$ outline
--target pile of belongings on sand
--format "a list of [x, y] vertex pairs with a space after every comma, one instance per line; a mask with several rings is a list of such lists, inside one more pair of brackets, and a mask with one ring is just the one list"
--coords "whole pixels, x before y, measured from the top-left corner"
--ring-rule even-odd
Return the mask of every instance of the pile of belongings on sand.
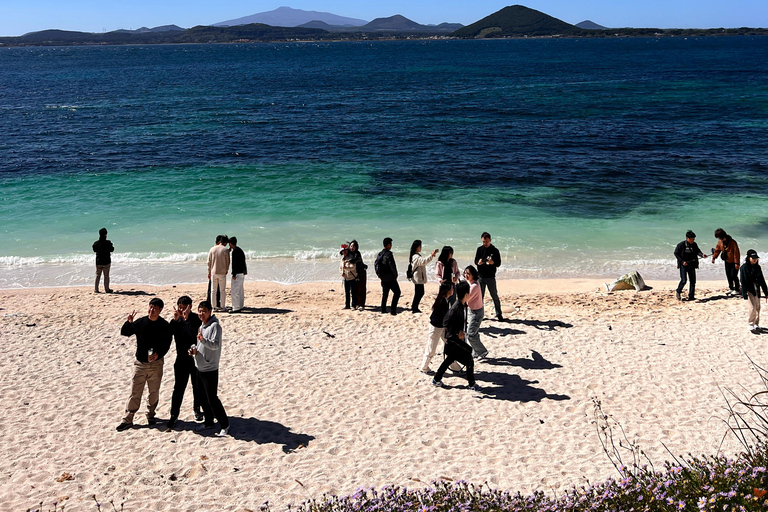
[[629, 290], [633, 289], [637, 291], [648, 290], [652, 288], [646, 285], [643, 279], [637, 271], [633, 271], [622, 276], [610, 283], [605, 283], [606, 290], [609, 292], [623, 290]]

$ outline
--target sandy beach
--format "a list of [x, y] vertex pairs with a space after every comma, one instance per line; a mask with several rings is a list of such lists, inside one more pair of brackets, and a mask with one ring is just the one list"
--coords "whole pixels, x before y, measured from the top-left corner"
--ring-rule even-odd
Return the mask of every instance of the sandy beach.
[[[436, 479], [466, 480], [508, 490], [557, 492], [616, 474], [601, 448], [592, 420], [594, 396], [658, 465], [669, 457], [663, 445], [675, 454], [716, 454], [725, 431], [722, 386], [759, 390], [759, 381], [746, 356], [764, 364], [764, 337], [748, 332], [744, 300], [725, 297], [724, 281], [698, 283], [698, 302], [677, 302], [673, 295], [674, 282], [648, 281], [653, 290], [606, 293], [598, 280], [506, 280], [498, 284], [507, 322], [484, 321], [481, 336], [491, 354], [475, 368], [482, 393], [462, 389], [467, 380], [447, 375], [448, 389], [435, 389], [418, 368], [428, 332], [428, 314], [383, 315], [371, 308], [365, 312], [342, 310], [344, 292], [338, 282], [287, 286], [260, 282], [246, 282], [246, 314], [217, 314], [224, 331], [219, 393], [231, 420], [231, 437], [196, 434], [189, 387], [176, 430], [165, 432], [164, 420], [154, 427], [145, 426], [146, 393], [133, 430], [116, 432], [130, 388], [135, 338], [120, 337], [120, 327], [133, 309], [144, 315], [150, 298], [161, 297], [167, 304], [162, 316], [170, 320], [177, 297], [188, 293], [197, 304], [205, 296], [205, 284], [163, 287], [114, 285], [117, 294], [95, 294], [88, 288], [0, 290], [0, 324], [7, 347], [0, 366], [3, 404], [0, 510], [21, 510], [65, 500], [67, 510], [94, 510], [92, 494], [103, 503], [112, 500], [127, 511], [257, 510], [267, 500], [274, 510], [327, 494], [349, 495], [362, 487], [393, 485], [417, 487]], [[174, 347], [167, 356], [157, 417], [167, 421], [172, 388]], [[380, 301], [379, 283], [369, 280], [369, 307]], [[407, 307], [414, 290], [410, 283], [402, 283], [401, 307]], [[428, 310], [437, 287], [430, 282], [421, 309]], [[732, 438], [721, 447], [727, 454], [739, 450]], [[486, 316], [494, 309], [486, 296]]]

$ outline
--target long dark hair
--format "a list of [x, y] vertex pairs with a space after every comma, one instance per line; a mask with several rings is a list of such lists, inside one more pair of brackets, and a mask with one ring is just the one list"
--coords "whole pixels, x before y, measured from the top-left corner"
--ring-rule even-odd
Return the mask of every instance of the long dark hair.
[[409, 262], [412, 260], [412, 256], [418, 252], [418, 250], [422, 245], [422, 241], [417, 239], [418, 240], [414, 240], [411, 246], [409, 258]]
[[432, 312], [436, 309], [439, 303], [443, 300], [447, 301], [448, 297], [448, 292], [452, 290], [452, 284], [441, 284], [439, 288], [437, 296], [434, 303], [432, 307]]
[[454, 251], [451, 246], [443, 246], [443, 247], [438, 258], [439, 262], [443, 263], [444, 266], [448, 266], [448, 263], [451, 258]]
[[465, 271], [469, 271], [472, 276], [473, 280], [473, 281], [477, 281], [479, 278], [479, 274], [477, 270], [474, 266], [470, 265], [465, 268]]

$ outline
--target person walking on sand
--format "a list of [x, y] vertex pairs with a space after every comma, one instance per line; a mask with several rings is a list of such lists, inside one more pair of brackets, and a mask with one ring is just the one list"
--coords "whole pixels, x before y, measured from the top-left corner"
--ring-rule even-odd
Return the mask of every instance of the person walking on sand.
[[706, 257], [699, 248], [695, 241], [696, 236], [694, 232], [690, 230], [686, 234], [686, 239], [677, 245], [674, 252], [677, 262], [677, 266], [680, 272], [680, 281], [676, 290], [675, 296], [677, 300], [682, 300], [681, 295], [685, 286], [687, 281], [690, 281], [688, 297], [688, 301], [693, 301], [695, 297], [696, 271], [699, 265], [699, 258], [704, 258]]
[[733, 292], [737, 294], [741, 294], [739, 279], [740, 255], [739, 248], [737, 242], [720, 227], [714, 233], [715, 237], [719, 240], [713, 251], [712, 258], [713, 265], [719, 255], [724, 261], [725, 272], [729, 287], [729, 293]]
[[426, 267], [434, 258], [437, 254], [439, 250], [435, 249], [427, 258], [421, 256], [422, 240], [414, 240], [410, 249], [409, 264], [407, 275], [409, 279], [413, 281], [415, 290], [411, 308], [412, 313], [420, 313], [419, 304], [425, 293], [425, 283], [428, 281]]
[[468, 389], [475, 391], [481, 391], [480, 387], [476, 384], [474, 376], [474, 362], [472, 356], [472, 348], [465, 341], [466, 335], [464, 331], [465, 319], [465, 310], [469, 297], [469, 283], [462, 281], [456, 287], [457, 300], [450, 309], [443, 322], [446, 338], [445, 353], [446, 357], [439, 367], [432, 381], [432, 385], [438, 387], [445, 387], [441, 380], [449, 367], [456, 361], [466, 366], [466, 375], [468, 382]]
[[444, 246], [441, 250], [435, 269], [435, 274], [437, 279], [440, 284], [448, 284], [452, 286], [453, 290], [453, 294], [449, 296], [449, 303], [452, 305], [455, 300], [455, 286], [459, 281], [461, 275], [456, 261], [453, 257], [454, 252], [452, 246]]
[[218, 299], [216, 311], [224, 311], [226, 302], [226, 279], [230, 263], [230, 256], [229, 251], [226, 247], [229, 241], [227, 235], [219, 235], [216, 240], [216, 243], [209, 251], [207, 262], [208, 272], [208, 277], [211, 281], [211, 297], [213, 302]]
[[474, 261], [478, 265], [479, 281], [482, 299], [484, 299], [486, 288], [488, 289], [493, 300], [497, 320], [502, 321], [503, 317], [500, 300], [498, 296], [496, 281], [496, 272], [501, 263], [500, 251], [491, 243], [491, 236], [488, 232], [484, 232], [481, 236], [482, 245], [477, 249]]
[[[441, 341], [444, 345], [446, 341], [445, 332], [445, 328], [443, 324], [444, 319], [450, 309], [449, 299], [453, 294], [454, 285], [450, 284], [441, 284], [436, 299], [432, 307], [432, 311], [430, 317], [429, 335], [421, 364], [421, 372], [427, 375], [432, 375], [434, 374], [429, 365], [437, 350], [438, 345]], [[448, 367], [456, 374], [461, 373], [461, 367], [456, 361]]]
[[484, 305], [478, 281], [478, 271], [471, 265], [464, 269], [464, 277], [469, 284], [470, 288], [467, 302], [468, 308], [468, 317], [467, 340], [472, 349], [472, 354], [475, 359], [483, 359], [487, 357], [488, 351], [480, 340], [479, 329], [484, 316]]
[[204, 415], [204, 423], [194, 430], [200, 432], [214, 428], [214, 416], [221, 428], [217, 436], [226, 436], [229, 431], [229, 420], [225, 410], [218, 396], [219, 365], [220, 361], [222, 344], [222, 330], [217, 318], [212, 315], [212, 305], [207, 301], [202, 301], [198, 308], [198, 314], [202, 323], [199, 329], [197, 337], [197, 344], [189, 349], [189, 354], [194, 357], [196, 367], [198, 371], [198, 384], [201, 390], [201, 404]]
[[357, 301], [356, 301], [358, 310], [363, 311], [366, 305], [367, 285], [367, 269], [368, 267], [363, 261], [358, 242], [356, 240], [352, 240], [349, 245], [351, 260], [355, 265], [357, 275], [356, 280], [356, 288], [355, 286]]
[[762, 289], [768, 303], [768, 287], [765, 280], [760, 266], [758, 253], [753, 249], [749, 249], [744, 263], [740, 269], [741, 292], [743, 298], [749, 302], [747, 303], [749, 314], [748, 319], [750, 331], [754, 333], [759, 333], [761, 329], [759, 325], [760, 317], [760, 293]]
[[229, 246], [231, 253], [232, 273], [231, 284], [231, 291], [232, 313], [240, 313], [244, 305], [244, 280], [247, 273], [246, 259], [244, 251], [237, 245], [238, 241], [236, 237], [228, 237]]
[[200, 402], [200, 392], [194, 358], [188, 354], [190, 348], [196, 345], [196, 336], [202, 323], [198, 315], [192, 311], [192, 299], [185, 295], [178, 299], [177, 306], [174, 310], [174, 317], [170, 322], [171, 329], [174, 336], [176, 351], [176, 359], [174, 365], [174, 386], [171, 403], [170, 417], [166, 427], [173, 429], [178, 419], [187, 384], [191, 380], [193, 392], [193, 410], [196, 421], [201, 421], [203, 417]]
[[391, 250], [392, 246], [392, 239], [388, 237], [383, 240], [383, 250], [378, 253], [375, 261], [374, 268], [377, 275], [380, 279], [382, 288], [381, 313], [386, 315], [387, 311], [387, 303], [388, 295], [391, 289], [393, 294], [390, 312], [393, 316], [397, 314], [397, 306], [401, 293], [399, 285], [397, 281], [398, 273], [395, 261], [394, 256]]
[[95, 289], [95, 293], [99, 293], [99, 285], [102, 273], [104, 277], [104, 288], [106, 293], [112, 293], [113, 291], [109, 286], [110, 282], [109, 275], [111, 264], [111, 253], [115, 250], [111, 241], [107, 239], [108, 230], [102, 227], [99, 231], [99, 239], [92, 244], [93, 253], [96, 253], [96, 266]]
[[343, 282], [345, 297], [345, 305], [343, 309], [350, 309], [350, 301], [352, 309], [357, 309], [357, 295], [356, 290], [357, 280], [357, 267], [353, 259], [354, 255], [349, 248], [349, 244], [342, 244], [340, 253], [342, 256], [340, 263], [340, 272]]
[[162, 379], [164, 358], [170, 347], [172, 339], [170, 324], [160, 316], [164, 305], [163, 301], [157, 297], [149, 301], [148, 315], [134, 321], [136, 310], [129, 314], [121, 330], [121, 336], [128, 336], [135, 335], [137, 344], [133, 372], [131, 394], [125, 408], [125, 413], [121, 422], [117, 427], [117, 431], [123, 431], [133, 426], [134, 416], [141, 404], [141, 400], [145, 386], [149, 388], [149, 394], [147, 406], [147, 425], [152, 425], [156, 424], [155, 413], [159, 399], [159, 392]]

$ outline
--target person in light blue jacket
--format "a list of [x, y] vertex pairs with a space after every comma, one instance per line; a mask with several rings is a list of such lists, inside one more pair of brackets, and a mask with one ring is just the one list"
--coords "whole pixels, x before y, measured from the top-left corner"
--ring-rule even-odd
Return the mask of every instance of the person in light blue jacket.
[[229, 431], [229, 420], [218, 396], [218, 373], [222, 342], [222, 330], [217, 318], [212, 315], [212, 306], [210, 302], [202, 301], [198, 308], [198, 316], [202, 322], [197, 337], [197, 344], [189, 349], [190, 355], [194, 356], [198, 374], [198, 385], [202, 392], [201, 401], [204, 417], [204, 423], [195, 429], [200, 432], [214, 428], [214, 417], [218, 421], [221, 429], [217, 436], [227, 436]]

